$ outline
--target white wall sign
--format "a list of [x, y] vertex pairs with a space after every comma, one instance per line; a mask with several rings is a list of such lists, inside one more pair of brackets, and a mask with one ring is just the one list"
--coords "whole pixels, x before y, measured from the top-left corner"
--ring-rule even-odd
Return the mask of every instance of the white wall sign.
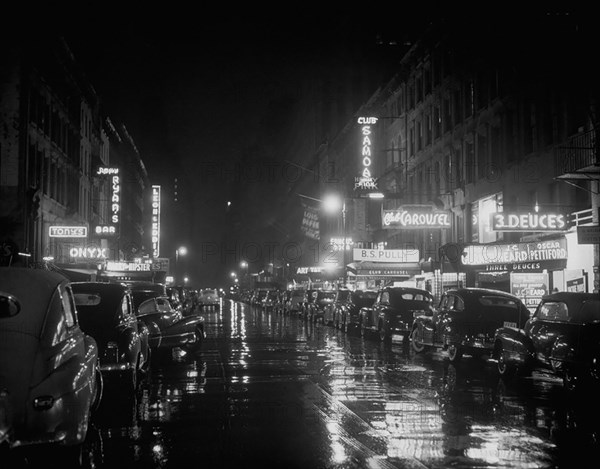
[[49, 226], [49, 237], [68, 238], [86, 238], [88, 234], [88, 228], [85, 226]]
[[368, 261], [394, 263], [419, 262], [420, 258], [418, 249], [392, 249], [388, 250], [368, 249], [353, 249], [353, 261]]

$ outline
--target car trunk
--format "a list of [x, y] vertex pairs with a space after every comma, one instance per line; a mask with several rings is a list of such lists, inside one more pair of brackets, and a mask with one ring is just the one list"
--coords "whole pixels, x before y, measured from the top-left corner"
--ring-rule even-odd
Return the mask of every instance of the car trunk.
[[475, 335], [484, 334], [488, 337], [493, 337], [497, 329], [501, 327], [521, 327], [526, 318], [524, 312], [519, 310], [516, 306], [500, 305], [489, 305], [485, 306], [480, 306], [474, 316], [470, 316], [474, 319], [472, 325], [467, 318], [467, 332]]

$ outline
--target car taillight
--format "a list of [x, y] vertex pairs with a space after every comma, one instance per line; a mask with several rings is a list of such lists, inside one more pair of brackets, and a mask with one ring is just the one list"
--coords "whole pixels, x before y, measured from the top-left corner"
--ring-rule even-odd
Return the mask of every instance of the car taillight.
[[50, 409], [53, 405], [54, 404], [54, 400], [53, 396], [40, 396], [33, 399], [33, 406], [35, 410], [46, 410]]

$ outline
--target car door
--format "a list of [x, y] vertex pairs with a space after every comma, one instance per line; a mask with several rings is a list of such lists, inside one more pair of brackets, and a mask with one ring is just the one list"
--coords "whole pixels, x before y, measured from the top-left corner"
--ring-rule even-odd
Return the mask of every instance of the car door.
[[567, 305], [559, 301], [541, 302], [533, 316], [526, 324], [526, 332], [531, 339], [537, 357], [541, 362], [548, 363], [551, 355], [554, 344], [558, 338], [565, 334], [568, 327], [568, 322], [569, 318]]
[[370, 326], [374, 328], [377, 328], [380, 320], [385, 321], [387, 320], [390, 312], [390, 290], [383, 290], [376, 308], [373, 309], [371, 317]]

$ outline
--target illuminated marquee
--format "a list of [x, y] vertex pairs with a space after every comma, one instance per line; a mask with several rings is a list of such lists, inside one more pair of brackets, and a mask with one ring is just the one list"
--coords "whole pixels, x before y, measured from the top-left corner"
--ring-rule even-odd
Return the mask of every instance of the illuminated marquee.
[[355, 189], [377, 189], [377, 178], [372, 177], [371, 169], [373, 152], [372, 151], [372, 143], [371, 136], [372, 134], [371, 125], [376, 124], [378, 119], [377, 117], [359, 117], [357, 122], [361, 127], [362, 142], [361, 143], [362, 171], [361, 177], [355, 177]]
[[563, 231], [568, 229], [567, 218], [565, 214], [553, 213], [522, 213], [499, 212], [490, 214], [491, 220], [491, 227], [493, 231]]
[[450, 213], [446, 211], [405, 208], [401, 208], [396, 210], [383, 210], [382, 224], [384, 229], [399, 229], [397, 228], [408, 229], [437, 228], [451, 228], [451, 222]]
[[49, 226], [49, 237], [68, 238], [86, 238], [88, 234], [87, 227], [85, 226]]
[[78, 248], [71, 248], [69, 252], [70, 257], [75, 258], [98, 259], [104, 259], [107, 257], [106, 248], [88, 247], [82, 247]]
[[479, 266], [477, 265], [500, 264], [506, 264], [535, 263], [539, 261], [567, 260], [567, 249], [566, 238], [556, 240], [535, 242], [536, 243], [528, 243], [477, 245], [469, 245], [464, 248], [462, 256], [462, 263], [466, 265]]
[[94, 229], [94, 233], [99, 236], [112, 236], [116, 235], [116, 227], [112, 225], [96, 225]]
[[161, 189], [160, 185], [152, 185], [152, 216], [151, 237], [153, 256], [155, 258], [159, 257], [160, 253], [160, 203]]
[[124, 262], [107, 262], [106, 269], [108, 271], [151, 271], [152, 264], [148, 263]]

